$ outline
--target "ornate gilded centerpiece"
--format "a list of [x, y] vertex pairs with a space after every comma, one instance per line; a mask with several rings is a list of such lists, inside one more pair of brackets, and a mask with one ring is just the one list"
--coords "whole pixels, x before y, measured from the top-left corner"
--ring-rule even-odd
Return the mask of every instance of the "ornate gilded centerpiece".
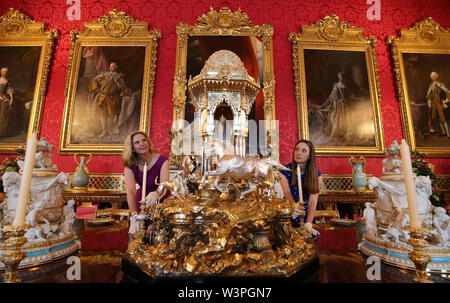
[[[294, 209], [288, 201], [279, 198], [275, 185], [278, 179], [278, 171], [288, 169], [272, 158], [246, 157], [247, 118], [252, 104], [260, 87], [248, 74], [240, 58], [231, 51], [220, 50], [210, 56], [199, 75], [188, 81], [189, 92], [201, 119], [201, 126], [196, 135], [201, 137], [201, 155], [185, 155], [172, 180], [159, 184], [158, 193], [161, 198], [168, 188], [172, 195], [163, 202], [147, 200], [138, 218], [144, 222], [127, 249], [123, 264], [131, 264], [151, 278], [208, 277], [289, 277], [309, 265], [317, 258], [311, 235], [302, 228], [293, 228], [289, 219]], [[233, 114], [233, 139], [231, 144], [214, 138], [214, 112], [222, 102], [231, 107]]]

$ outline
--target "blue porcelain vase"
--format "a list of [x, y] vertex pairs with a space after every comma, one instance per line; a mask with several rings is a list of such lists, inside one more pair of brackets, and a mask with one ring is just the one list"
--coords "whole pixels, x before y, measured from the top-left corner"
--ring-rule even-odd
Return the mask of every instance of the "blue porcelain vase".
[[359, 160], [352, 156], [349, 160], [353, 173], [352, 178], [353, 186], [355, 190], [361, 192], [366, 190], [367, 179], [366, 176], [365, 171], [365, 166], [366, 162], [364, 157], [362, 155]]
[[91, 158], [89, 153], [89, 158], [87, 162], [85, 156], [80, 156], [80, 162], [78, 162], [77, 157], [78, 154], [75, 154], [74, 157], [78, 165], [75, 172], [72, 177], [71, 179], [71, 183], [74, 188], [86, 188], [89, 183], [90, 179], [87, 167], [86, 166], [88, 162], [89, 162]]

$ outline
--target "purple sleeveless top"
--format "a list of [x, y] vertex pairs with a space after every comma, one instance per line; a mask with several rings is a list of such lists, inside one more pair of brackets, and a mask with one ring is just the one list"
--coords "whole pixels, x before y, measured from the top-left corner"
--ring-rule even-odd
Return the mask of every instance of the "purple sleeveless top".
[[[149, 193], [156, 190], [158, 186], [154, 181], [160, 183], [160, 172], [161, 168], [164, 163], [168, 158], [162, 155], [160, 155], [156, 162], [151, 168], [151, 169], [147, 171], [146, 188], [146, 192], [145, 197]], [[138, 213], [140, 212], [140, 205], [139, 200], [140, 202], [142, 195], [142, 191], [143, 173], [138, 166], [129, 168], [133, 171], [135, 178], [136, 182], [140, 185], [139, 189], [137, 190], [135, 199]], [[170, 194], [169, 190], [165, 195], [165, 196], [161, 198], [160, 202], [167, 198]]]

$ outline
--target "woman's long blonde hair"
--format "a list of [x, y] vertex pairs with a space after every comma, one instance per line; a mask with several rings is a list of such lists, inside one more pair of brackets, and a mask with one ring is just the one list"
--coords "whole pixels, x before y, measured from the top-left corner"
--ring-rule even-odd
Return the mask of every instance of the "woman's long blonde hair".
[[135, 135], [140, 134], [144, 136], [146, 140], [149, 144], [149, 147], [150, 153], [157, 153], [158, 151], [153, 148], [153, 145], [149, 137], [145, 132], [141, 131], [137, 130], [139, 131], [134, 131], [130, 133], [127, 137], [124, 142], [124, 148], [122, 154], [122, 162], [125, 167], [136, 167], [138, 164], [138, 160], [135, 152], [133, 148], [133, 139]]
[[320, 192], [318, 177], [318, 170], [317, 166], [315, 150], [314, 146], [312, 142], [307, 140], [299, 140], [294, 147], [293, 157], [291, 167], [292, 170], [290, 184], [291, 186], [295, 186], [295, 177], [294, 177], [297, 173], [297, 163], [295, 160], [295, 150], [298, 145], [303, 142], [308, 146], [310, 150], [310, 154], [304, 169], [305, 175], [305, 188], [309, 194], [314, 194]]

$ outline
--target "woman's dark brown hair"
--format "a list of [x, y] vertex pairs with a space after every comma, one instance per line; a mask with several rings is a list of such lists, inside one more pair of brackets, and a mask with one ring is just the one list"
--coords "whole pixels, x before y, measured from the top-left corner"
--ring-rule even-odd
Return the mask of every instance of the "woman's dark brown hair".
[[293, 153], [292, 160], [291, 169], [292, 169], [290, 185], [295, 186], [296, 185], [295, 176], [297, 173], [297, 163], [295, 160], [295, 150], [299, 144], [303, 142], [308, 146], [310, 150], [310, 154], [305, 166], [304, 170], [305, 178], [305, 184], [304, 189], [310, 194], [319, 193], [320, 189], [319, 187], [318, 172], [315, 150], [314, 146], [311, 141], [305, 140], [299, 140], [295, 145]]

